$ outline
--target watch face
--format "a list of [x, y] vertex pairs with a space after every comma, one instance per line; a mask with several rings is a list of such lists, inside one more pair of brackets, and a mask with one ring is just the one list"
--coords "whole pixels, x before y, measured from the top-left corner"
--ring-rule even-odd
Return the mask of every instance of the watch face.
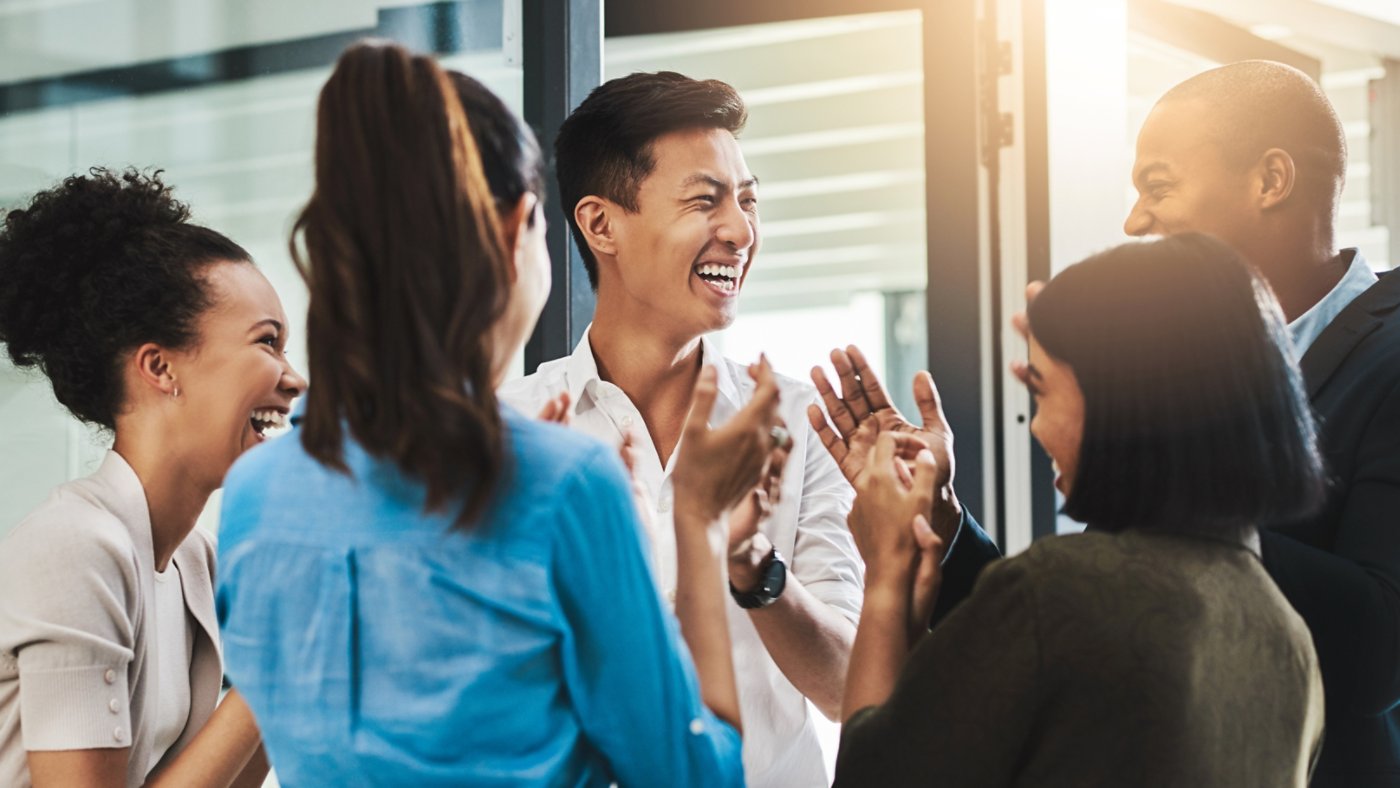
[[766, 595], [771, 599], [777, 599], [782, 593], [785, 587], [786, 579], [786, 565], [775, 549], [773, 557], [765, 573], [763, 588]]
[[765, 561], [766, 565], [763, 569], [762, 579], [757, 588], [747, 592], [740, 592], [730, 583], [730, 592], [734, 599], [742, 608], [749, 609], [763, 608], [775, 602], [783, 592], [786, 582], [786, 565], [776, 547]]

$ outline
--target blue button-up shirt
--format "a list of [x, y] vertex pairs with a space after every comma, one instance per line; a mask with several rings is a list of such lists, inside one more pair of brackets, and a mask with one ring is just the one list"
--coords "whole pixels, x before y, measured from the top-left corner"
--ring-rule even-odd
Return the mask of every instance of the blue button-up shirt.
[[469, 530], [453, 530], [451, 513], [423, 514], [423, 486], [349, 442], [345, 448], [349, 476], [321, 466], [301, 449], [299, 430], [245, 454], [226, 480], [220, 541], [218, 599], [228, 675], [253, 709], [282, 785], [402, 785], [742, 785], [739, 735], [702, 705], [692, 662], [658, 593], [624, 471], [612, 450], [576, 432], [506, 413], [513, 470], [487, 515]]
[[1343, 260], [1350, 254], [1350, 262], [1346, 272], [1332, 290], [1308, 310], [1290, 323], [1289, 328], [1296, 354], [1300, 359], [1327, 326], [1354, 300], [1377, 282], [1378, 277], [1356, 248], [1342, 251]]

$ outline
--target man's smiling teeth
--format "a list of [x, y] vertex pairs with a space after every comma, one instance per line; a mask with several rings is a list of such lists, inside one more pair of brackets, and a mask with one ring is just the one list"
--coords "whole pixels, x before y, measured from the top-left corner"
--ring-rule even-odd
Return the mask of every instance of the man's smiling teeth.
[[286, 415], [277, 410], [273, 409], [261, 409], [253, 411], [251, 418], [254, 427], [259, 433], [269, 429], [279, 429], [286, 426]]
[[739, 275], [740, 270], [738, 266], [719, 265], [711, 264], [701, 266], [698, 271], [701, 275], [719, 276], [730, 279], [737, 279]]
[[696, 270], [697, 274], [708, 283], [717, 287], [722, 290], [731, 291], [737, 289], [737, 281], [741, 272], [740, 266], [711, 264], [701, 265]]

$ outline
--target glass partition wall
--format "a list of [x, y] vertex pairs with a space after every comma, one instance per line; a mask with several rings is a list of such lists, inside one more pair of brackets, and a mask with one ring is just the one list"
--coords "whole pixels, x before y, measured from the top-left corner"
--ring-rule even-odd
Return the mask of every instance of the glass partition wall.
[[[91, 166], [159, 168], [198, 221], [225, 233], [247, 249], [279, 293], [291, 321], [289, 357], [304, 372], [305, 289], [289, 258], [288, 235], [295, 214], [311, 192], [316, 98], [336, 56], [348, 43], [367, 34], [392, 38], [416, 48], [439, 52], [444, 63], [481, 79], [518, 113], [524, 112], [519, 0], [474, 0], [424, 5], [399, 2], [301, 3], [240, 2], [158, 3], [129, 0], [109, 3], [23, 3], [0, 11], [0, 209], [15, 207], [27, 196]], [[0, 535], [10, 528], [57, 484], [95, 470], [111, 438], [76, 422], [55, 402], [45, 379], [20, 372], [0, 358]], [[215, 529], [217, 495], [200, 523]]]

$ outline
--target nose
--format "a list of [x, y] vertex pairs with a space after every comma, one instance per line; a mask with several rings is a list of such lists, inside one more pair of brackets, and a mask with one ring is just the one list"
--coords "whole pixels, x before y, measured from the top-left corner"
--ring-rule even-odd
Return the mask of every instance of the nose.
[[1029, 427], [1029, 432], [1035, 441], [1052, 461], [1055, 459], [1051, 453], [1044, 440], [1042, 435], [1043, 429], [1043, 424], [1037, 411], [1032, 417]]
[[307, 382], [292, 366], [289, 362], [284, 362], [284, 367], [282, 376], [279, 382], [279, 390], [287, 394], [291, 397], [297, 397], [304, 393], [307, 387]]
[[1125, 220], [1123, 228], [1126, 235], [1140, 237], [1148, 234], [1153, 224], [1153, 220], [1149, 212], [1143, 208], [1141, 198], [1134, 205], [1129, 214]]
[[745, 211], [736, 198], [724, 201], [724, 208], [719, 215], [719, 226], [716, 233], [717, 239], [736, 250], [745, 251], [750, 249], [755, 243], [757, 236], [755, 224], [756, 217]]

